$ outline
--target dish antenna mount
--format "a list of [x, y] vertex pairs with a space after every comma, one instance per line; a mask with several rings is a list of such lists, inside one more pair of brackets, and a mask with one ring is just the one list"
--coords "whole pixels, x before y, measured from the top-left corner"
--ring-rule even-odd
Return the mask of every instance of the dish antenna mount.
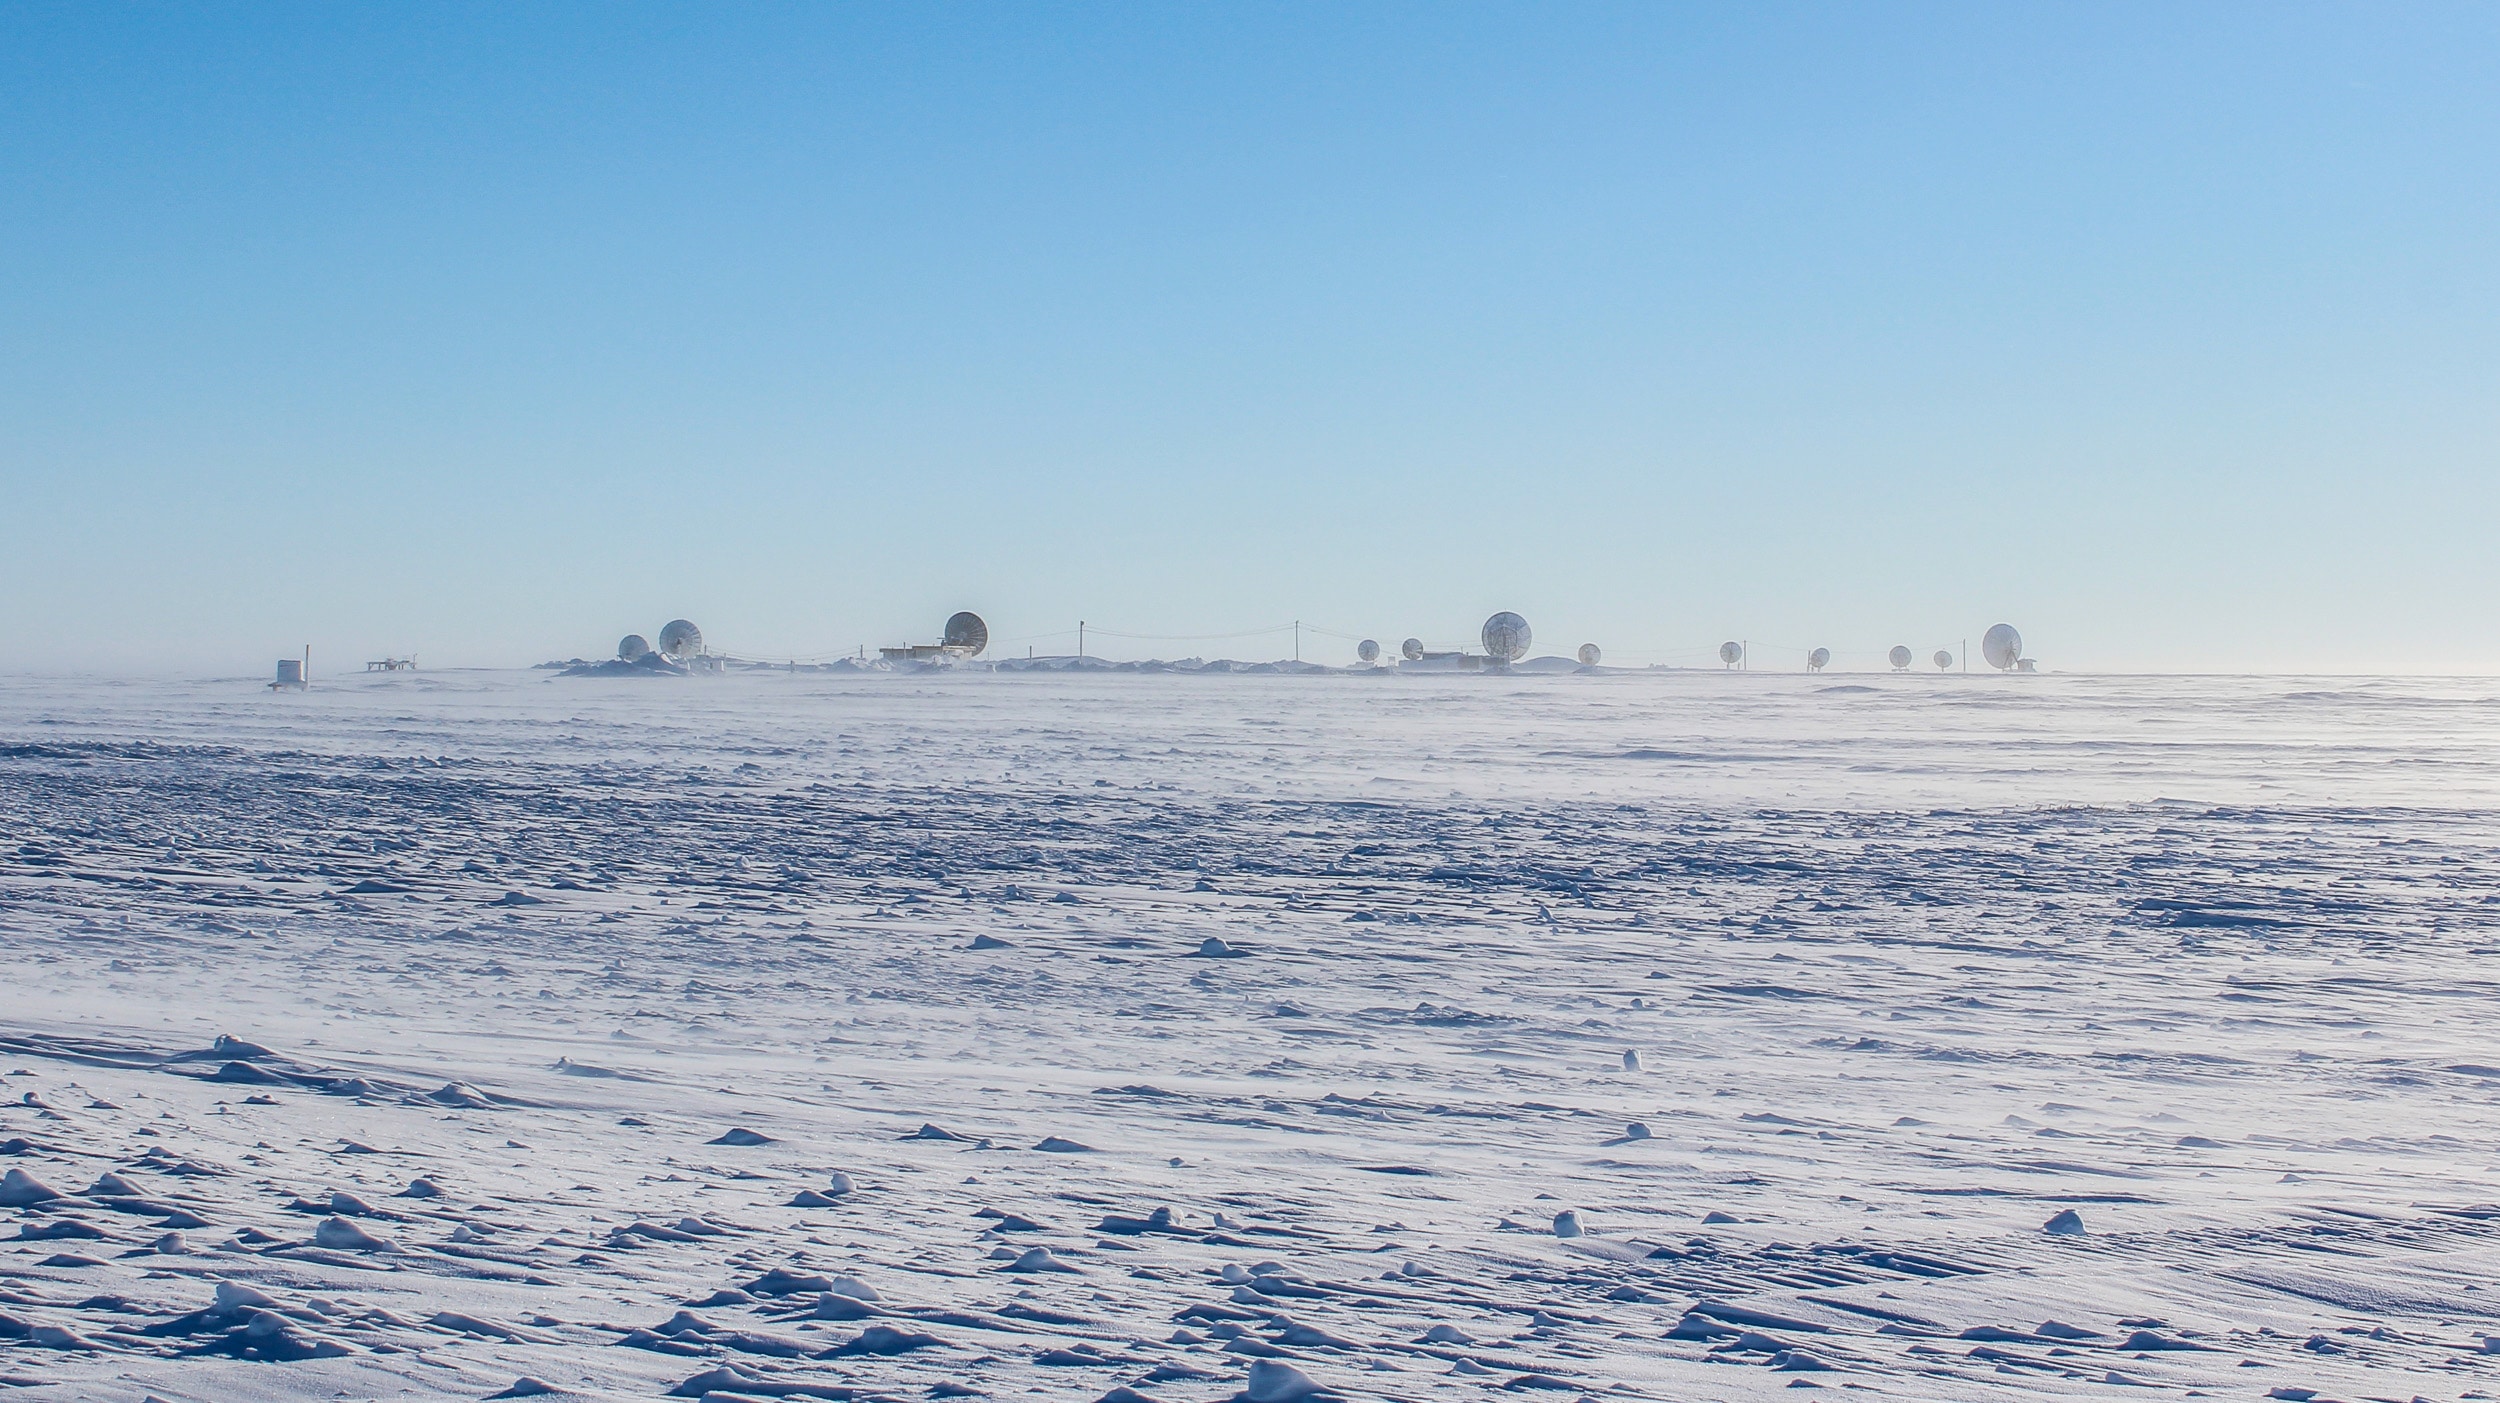
[[1596, 667], [1602, 659], [1602, 649], [1594, 643], [1584, 643], [1577, 651], [1577, 657], [1580, 664], [1585, 667]]
[[653, 650], [648, 640], [639, 634], [628, 634], [620, 642], [617, 649], [617, 656], [619, 660], [629, 663], [634, 663], [651, 654]]
[[949, 617], [944, 627], [943, 646], [948, 650], [969, 657], [976, 657], [985, 651], [989, 640], [989, 631], [985, 622], [978, 614], [968, 611], [960, 611]]
[[1425, 656], [1425, 649], [1421, 639], [1410, 637], [1403, 641], [1400, 648], [1401, 656], [1407, 661], [1419, 661]]
[[1358, 644], [1357, 652], [1358, 660], [1367, 665], [1376, 664], [1382, 651], [1377, 640], [1365, 639]]
[[659, 651], [670, 659], [679, 661], [702, 654], [704, 650], [703, 639], [699, 628], [691, 622], [682, 618], [673, 620], [664, 626], [659, 635]]
[[2022, 640], [2018, 630], [2008, 623], [1997, 623], [1988, 629], [1982, 640], [1982, 656], [1989, 666], [2005, 671], [2014, 669], [2021, 660]]
[[1826, 647], [1817, 647], [1810, 652], [1807, 658], [1807, 665], [1811, 671], [1819, 672], [1828, 665], [1831, 659], [1831, 651]]
[[1532, 641], [1532, 631], [1527, 621], [1517, 613], [1504, 611], [1488, 617], [1481, 631], [1481, 642], [1488, 656], [1505, 663], [1514, 662], [1526, 656]]
[[1905, 671], [1910, 667], [1913, 657], [1911, 650], [1905, 645], [1896, 645], [1889, 651], [1888, 658], [1895, 671]]
[[1718, 655], [1724, 666], [1733, 667], [1744, 658], [1744, 650], [1741, 644], [1735, 641], [1726, 641], [1718, 648]]

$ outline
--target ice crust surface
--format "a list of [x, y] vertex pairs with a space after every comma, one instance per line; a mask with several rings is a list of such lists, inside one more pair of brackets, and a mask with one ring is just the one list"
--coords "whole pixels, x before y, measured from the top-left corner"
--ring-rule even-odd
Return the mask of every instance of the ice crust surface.
[[0, 681], [0, 1379], [24, 1399], [714, 1398], [1758, 1398], [1820, 1388], [1860, 1397], [2469, 1398], [2500, 1388], [2500, 1082], [2500, 684], [2480, 681], [1714, 674], [1523, 677], [866, 676], [600, 680], [480, 671], [348, 678], [277, 696], [243, 682]]

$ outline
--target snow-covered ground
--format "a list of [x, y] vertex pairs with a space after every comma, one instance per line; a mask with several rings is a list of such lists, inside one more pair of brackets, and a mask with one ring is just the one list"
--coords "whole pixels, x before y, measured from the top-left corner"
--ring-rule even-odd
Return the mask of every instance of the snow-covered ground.
[[1909, 1400], [2195, 1392], [2223, 1398], [2470, 1398], [2499, 1390], [2500, 1060], [2500, 683], [2469, 681], [1677, 674], [1524, 677], [790, 676], [604, 681], [454, 672], [344, 678], [297, 696], [253, 685], [0, 679], [0, 1168], [0, 1374], [26, 1399], [282, 1399], [549, 1396], [1211, 1398], [1556, 1396], [1739, 1400], [1806, 1387]]

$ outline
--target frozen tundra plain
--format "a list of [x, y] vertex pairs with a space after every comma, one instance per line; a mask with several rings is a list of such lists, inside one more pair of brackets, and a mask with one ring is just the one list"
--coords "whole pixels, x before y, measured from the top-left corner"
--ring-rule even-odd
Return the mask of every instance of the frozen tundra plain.
[[613, 682], [485, 672], [354, 677], [274, 697], [251, 682], [0, 681], [0, 1377], [0, 1398], [135, 1400], [470, 1398], [1629, 1399], [2486, 1398], [2500, 1382], [2500, 781], [2500, 682], [1676, 673], [1546, 677], [790, 676]]

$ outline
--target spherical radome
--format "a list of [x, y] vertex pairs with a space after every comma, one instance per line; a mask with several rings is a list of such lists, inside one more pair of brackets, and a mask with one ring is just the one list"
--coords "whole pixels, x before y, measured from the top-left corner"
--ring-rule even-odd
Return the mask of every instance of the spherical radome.
[[1495, 614], [1486, 620], [1481, 632], [1481, 642], [1489, 656], [1504, 661], [1515, 661], [1525, 656], [1532, 642], [1532, 632], [1526, 620], [1515, 612], [1503, 611]]
[[1811, 651], [1806, 662], [1811, 670], [1820, 671], [1830, 663], [1831, 653], [1827, 647], [1817, 647]]
[[1602, 651], [1599, 646], [1593, 643], [1584, 643], [1577, 651], [1577, 658], [1581, 665], [1593, 667], [1598, 665], [1602, 658]]
[[2021, 635], [2011, 624], [1999, 623], [1989, 628], [1983, 638], [1982, 647], [1983, 658], [1991, 666], [2001, 670], [2011, 670], [2021, 658], [2022, 644]]
[[670, 658], [680, 659], [701, 654], [703, 650], [703, 639], [700, 631], [691, 621], [676, 619], [664, 626], [659, 637], [659, 651]]
[[1732, 666], [1743, 658], [1744, 650], [1738, 642], [1728, 641], [1719, 646], [1718, 655], [1723, 664]]
[[1934, 666], [1941, 670], [1948, 669], [1952, 666], [1953, 656], [1949, 651], [1940, 649], [1932, 655], [1932, 661]]
[[1425, 649], [1420, 639], [1411, 637], [1404, 640], [1401, 646], [1401, 655], [1404, 659], [1412, 661], [1420, 660], [1424, 657]]
[[950, 616], [945, 625], [943, 643], [947, 648], [960, 650], [970, 656], [977, 656], [985, 650], [990, 637], [986, 623], [978, 614], [968, 611], [961, 611]]
[[1907, 669], [1911, 664], [1914, 655], [1906, 645], [1896, 645], [1889, 652], [1888, 657], [1891, 664], [1895, 669]]
[[1364, 639], [1358, 645], [1357, 653], [1360, 661], [1369, 665], [1377, 661], [1381, 653], [1380, 645], [1376, 640]]
[[628, 634], [619, 642], [616, 656], [621, 660], [629, 663], [638, 661], [652, 652], [651, 644], [641, 634]]

